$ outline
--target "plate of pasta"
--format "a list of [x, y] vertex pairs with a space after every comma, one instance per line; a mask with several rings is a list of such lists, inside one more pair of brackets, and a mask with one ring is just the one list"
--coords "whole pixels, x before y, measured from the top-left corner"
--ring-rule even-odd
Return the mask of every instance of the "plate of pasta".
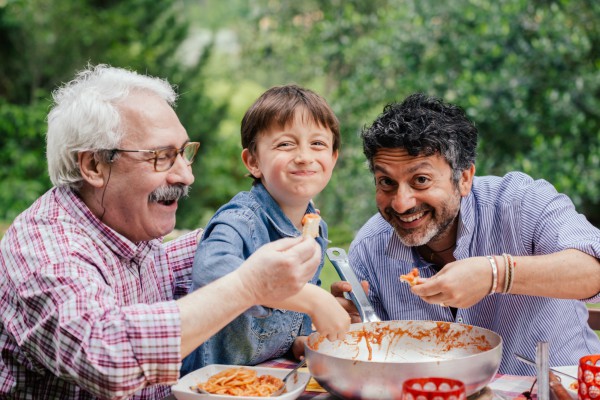
[[[277, 384], [291, 370], [283, 368], [251, 367], [213, 364], [194, 371], [181, 378], [176, 385], [172, 386], [172, 393], [179, 400], [215, 399], [239, 399], [243, 400], [254, 399], [260, 399], [268, 396], [273, 391], [277, 389]], [[311, 377], [310, 373], [299, 371], [295, 379], [292, 375], [287, 381], [287, 386], [284, 392], [276, 398], [282, 400], [292, 400], [297, 398], [304, 390]], [[198, 392], [199, 385], [211, 394]]]

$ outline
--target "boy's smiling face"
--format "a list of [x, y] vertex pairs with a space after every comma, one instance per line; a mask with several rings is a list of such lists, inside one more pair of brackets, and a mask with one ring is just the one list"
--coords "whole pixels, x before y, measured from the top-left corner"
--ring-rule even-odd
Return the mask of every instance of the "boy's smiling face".
[[289, 207], [305, 207], [312, 198], [322, 191], [329, 181], [338, 157], [338, 152], [333, 150], [333, 135], [331, 130], [316, 123], [305, 112], [299, 111], [295, 115], [293, 120], [284, 127], [274, 126], [258, 135], [256, 139], [256, 153], [251, 155], [248, 149], [243, 149], [242, 158], [248, 170], [254, 177], [259, 178], [271, 195], [284, 210]]

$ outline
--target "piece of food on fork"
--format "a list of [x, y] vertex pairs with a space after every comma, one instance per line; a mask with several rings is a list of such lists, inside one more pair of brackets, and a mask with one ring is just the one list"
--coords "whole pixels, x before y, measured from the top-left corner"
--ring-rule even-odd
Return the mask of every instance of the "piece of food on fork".
[[422, 279], [420, 277], [419, 272], [417, 268], [413, 268], [410, 273], [403, 275], [399, 276], [400, 281], [406, 282], [407, 283], [411, 286], [413, 286], [422, 283]]
[[302, 232], [302, 236], [315, 238], [319, 236], [319, 228], [321, 219], [320, 215], [313, 213], [308, 213], [303, 216], [302, 222], [303, 227]]

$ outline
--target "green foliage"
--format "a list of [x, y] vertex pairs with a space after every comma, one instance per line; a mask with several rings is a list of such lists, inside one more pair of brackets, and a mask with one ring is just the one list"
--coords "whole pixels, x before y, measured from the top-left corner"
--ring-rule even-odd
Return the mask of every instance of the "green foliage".
[[0, 151], [3, 161], [0, 171], [0, 219], [10, 219], [50, 186], [45, 171], [43, 136], [51, 89], [70, 78], [87, 63], [107, 63], [165, 77], [178, 86], [180, 95], [177, 111], [192, 140], [203, 142], [194, 168], [196, 179], [189, 201], [182, 202], [178, 215], [178, 228], [193, 228], [204, 224], [217, 208], [239, 191], [249, 189], [250, 183], [240, 159], [239, 121], [248, 106], [269, 86], [294, 82], [324, 94], [341, 120], [343, 140], [340, 157], [329, 186], [314, 200], [329, 224], [333, 243], [345, 243], [375, 210], [372, 176], [366, 167], [358, 133], [380, 113], [384, 105], [418, 91], [434, 95], [463, 106], [481, 132], [477, 174], [503, 174], [514, 169], [548, 180], [574, 200], [578, 208], [600, 227], [600, 73], [600, 2], [591, 0], [460, 0], [445, 2], [434, 0], [301, 0], [234, 0], [228, 1], [198, 0], [12, 0], [0, 3]]
[[[158, 1], [150, 0], [75, 1], [65, 0], [12, 0], [4, 4], [0, 3], [0, 72], [0, 154], [3, 158], [0, 174], [0, 219], [11, 220], [50, 187], [44, 155], [45, 120], [50, 102], [50, 92], [61, 83], [69, 80], [88, 64], [106, 63], [165, 78], [177, 86], [180, 94], [177, 111], [192, 140], [201, 140], [205, 145], [202, 150], [213, 147], [213, 137], [202, 134], [215, 131], [226, 108], [226, 102], [215, 103], [206, 94], [204, 69], [212, 48], [209, 43], [195, 59], [188, 57], [183, 61], [185, 54], [179, 54], [180, 45], [189, 37], [189, 24], [179, 1], [173, 0]], [[197, 209], [189, 207], [180, 211], [182, 225], [198, 225]], [[193, 191], [191, 205], [203, 201]], [[196, 171], [205, 169], [201, 158], [195, 165]]]
[[45, 159], [44, 146], [44, 138], [45, 120], [48, 103], [40, 101], [30, 106], [20, 106], [10, 104], [0, 98], [0, 157], [1, 161], [0, 166], [0, 220], [11, 221], [21, 211], [29, 206], [37, 197], [51, 186], [43, 160]]
[[292, 78], [306, 85], [320, 85], [337, 112], [343, 126], [344, 146], [335, 179], [321, 199], [322, 208], [334, 210], [330, 223], [349, 223], [353, 228], [363, 223], [372, 210], [373, 200], [365, 168], [361, 166], [360, 145], [356, 134], [364, 124], [372, 121], [386, 103], [401, 100], [413, 92], [424, 92], [461, 105], [478, 125], [481, 134], [478, 174], [501, 174], [517, 169], [553, 182], [558, 189], [568, 194], [596, 225], [600, 225], [599, 157], [600, 121], [600, 33], [597, 22], [600, 18], [600, 3], [595, 1], [461, 0], [446, 2], [431, 0], [379, 0], [368, 2], [357, 0], [321, 2], [315, 0], [301, 2], [256, 0], [253, 13], [256, 17], [252, 34], [244, 33], [246, 54], [251, 63], [260, 63], [265, 84], [271, 77], [284, 81]]

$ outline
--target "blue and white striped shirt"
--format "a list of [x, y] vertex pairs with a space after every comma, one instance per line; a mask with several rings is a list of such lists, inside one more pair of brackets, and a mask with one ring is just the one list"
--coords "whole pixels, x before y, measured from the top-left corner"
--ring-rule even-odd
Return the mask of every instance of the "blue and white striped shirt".
[[[416, 266], [423, 277], [432, 277], [436, 270], [419, 255], [415, 249], [403, 245], [394, 233], [393, 228], [377, 213], [360, 229], [349, 250], [350, 262], [359, 279], [368, 281], [370, 285], [369, 297], [378, 315], [384, 320], [433, 320], [457, 322], [482, 327], [497, 332], [503, 339], [503, 355], [499, 373], [520, 375], [535, 375], [535, 369], [517, 360], [513, 354], [518, 353], [534, 359], [537, 341], [549, 342], [550, 366], [576, 365], [581, 356], [600, 352], [600, 340], [587, 323], [588, 315], [585, 302], [600, 302], [600, 295], [579, 301], [520, 295], [498, 294], [487, 296], [469, 309], [458, 309], [455, 320], [450, 309], [426, 303], [412, 293], [407, 285], [399, 281], [399, 275], [407, 273]], [[557, 192], [552, 185], [543, 180], [534, 180], [523, 173], [513, 172], [503, 177], [475, 177], [470, 195], [462, 199], [454, 258], [459, 260], [471, 257], [507, 253], [517, 256], [549, 254], [567, 249], [575, 249], [600, 258], [600, 231], [590, 224], [584, 216], [578, 213], [568, 197]], [[514, 273], [518, 276], [518, 265]]]

